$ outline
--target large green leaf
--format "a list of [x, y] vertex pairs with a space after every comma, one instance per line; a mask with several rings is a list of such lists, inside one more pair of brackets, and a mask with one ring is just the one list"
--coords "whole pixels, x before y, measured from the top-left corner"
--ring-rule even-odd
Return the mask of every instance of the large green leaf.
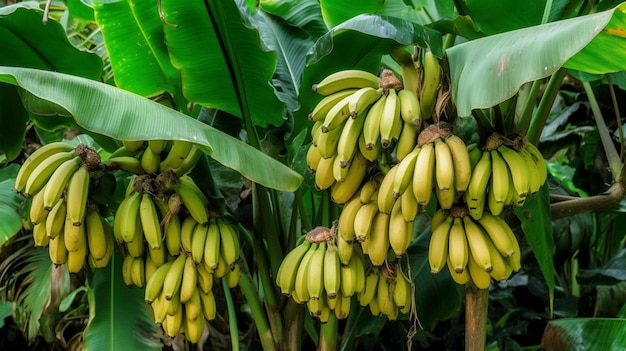
[[197, 144], [214, 159], [228, 167], [234, 169], [249, 179], [268, 187], [285, 191], [295, 191], [301, 182], [301, 176], [277, 161], [244, 143], [192, 118], [147, 99], [118, 88], [90, 80], [58, 73], [21, 68], [0, 67], [0, 81], [20, 86], [35, 96], [58, 105], [71, 113], [78, 125], [92, 132], [122, 140], [147, 140], [154, 139], [187, 140]]
[[544, 333], [542, 344], [549, 351], [565, 350], [572, 351], [595, 350], [622, 350], [626, 349], [626, 319], [592, 318], [573, 318], [571, 319], [562, 319], [549, 322]]
[[260, 0], [259, 4], [261, 9], [271, 14], [282, 18], [293, 27], [301, 28], [314, 38], [321, 36], [327, 32], [327, 28], [323, 20], [321, 13], [320, 5], [318, 0], [302, 0], [298, 1], [286, 0]]
[[22, 226], [21, 217], [20, 213], [18, 212], [23, 205], [24, 199], [19, 195], [13, 191], [15, 184], [15, 178], [19, 169], [19, 165], [13, 164], [0, 170], [0, 246], [1, 246], [18, 232]]
[[244, 25], [250, 23], [250, 15], [245, 4], [240, 1], [192, 1], [162, 0], [161, 5], [165, 20], [173, 25], [164, 27], [168, 47], [173, 64], [180, 70], [185, 97], [204, 106], [219, 109], [239, 117], [248, 116], [254, 124], [264, 127], [268, 124], [280, 125], [284, 122], [283, 113], [284, 106], [277, 98], [270, 82], [275, 71], [277, 62], [276, 53], [263, 51], [260, 45], [258, 32]]
[[626, 249], [622, 249], [617, 255], [613, 257], [601, 267], [593, 269], [589, 269], [581, 270], [577, 277], [578, 282], [583, 285], [611, 285], [626, 281]]
[[87, 350], [91, 351], [102, 350], [160, 350], [162, 346], [156, 335], [156, 325], [153, 320], [144, 301], [144, 290], [133, 287], [127, 287], [124, 283], [122, 277], [122, 255], [116, 251], [106, 267], [95, 271], [90, 281], [92, 301], [91, 319], [84, 333], [84, 344]]
[[452, 94], [459, 116], [469, 116], [472, 109], [489, 108], [513, 96], [522, 84], [549, 76], [562, 66], [592, 73], [608, 72], [626, 70], [626, 60], [623, 60], [624, 36], [622, 28], [626, 27], [626, 6], [621, 5], [614, 9], [603, 12], [495, 35], [460, 44], [447, 50], [452, 83]]
[[[496, 0], [467, 0], [466, 3], [470, 11], [472, 18], [481, 31], [489, 35], [537, 25], [541, 22], [546, 0], [510, 0], [506, 1]], [[516, 16], [502, 16], [496, 14], [503, 14], [505, 13], [514, 13]]]
[[[143, 96], [150, 97], [166, 92], [178, 98], [182, 97], [180, 75], [170, 61], [165, 41], [162, 25], [158, 15], [157, 1], [125, 0], [110, 1], [102, 0], [92, 0], [96, 22], [101, 29], [104, 37], [104, 41], [114, 74], [115, 84], [121, 88]], [[178, 108], [185, 108], [184, 104]]]

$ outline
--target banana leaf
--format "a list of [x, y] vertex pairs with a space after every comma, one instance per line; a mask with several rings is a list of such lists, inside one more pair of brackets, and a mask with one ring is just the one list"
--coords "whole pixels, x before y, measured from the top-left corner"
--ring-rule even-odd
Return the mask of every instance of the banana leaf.
[[595, 350], [622, 350], [626, 349], [626, 319], [592, 318], [574, 318], [570, 319], [562, 319], [549, 322], [544, 332], [542, 340], [542, 344], [547, 351], [567, 350], [572, 351]]
[[247, 178], [268, 187], [284, 191], [295, 191], [303, 178], [295, 172], [262, 152], [199, 121], [150, 100], [112, 86], [78, 77], [57, 73], [24, 68], [0, 67], [0, 82], [18, 85], [33, 95], [57, 105], [63, 110], [69, 111], [78, 125], [92, 132], [121, 140], [149, 140], [153, 139], [186, 140], [196, 143], [203, 151], [222, 164], [237, 171]]
[[91, 287], [90, 298], [91, 312], [92, 316], [84, 333], [84, 344], [86, 349], [90, 351], [107, 350], [159, 350], [163, 347], [156, 334], [157, 327], [144, 300], [143, 290], [135, 287], [127, 287], [124, 283], [122, 277], [122, 255], [116, 251], [106, 267], [95, 271], [89, 282]]
[[19, 169], [19, 165], [13, 164], [0, 170], [0, 218], [3, 218], [0, 222], [0, 247], [18, 232], [22, 226], [20, 210], [22, 207], [25, 199], [13, 191], [15, 184], [15, 178]]
[[325, 24], [322, 17], [319, 1], [315, 0], [302, 0], [298, 1], [284, 0], [260, 0], [259, 5], [262, 10], [268, 13], [282, 18], [293, 27], [297, 27], [306, 31], [311, 37], [316, 38], [326, 33], [328, 29]]
[[452, 82], [452, 96], [457, 108], [459, 117], [469, 116], [472, 109], [489, 108], [513, 96], [518, 91], [522, 84], [549, 76], [561, 67], [569, 68], [590, 73], [605, 73], [626, 70], [626, 62], [623, 58], [626, 36], [624, 29], [626, 25], [626, 5], [622, 4], [610, 10], [589, 15], [508, 32], [479, 39], [454, 46], [447, 50]]

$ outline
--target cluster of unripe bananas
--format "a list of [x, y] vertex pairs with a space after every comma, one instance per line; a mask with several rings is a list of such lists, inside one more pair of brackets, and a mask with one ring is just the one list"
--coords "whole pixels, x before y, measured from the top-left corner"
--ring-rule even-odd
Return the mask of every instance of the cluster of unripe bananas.
[[[276, 278], [276, 282], [282, 293], [292, 298], [296, 302], [301, 304], [306, 303], [310, 314], [325, 323], [333, 312], [339, 320], [348, 317], [352, 297], [356, 295], [362, 306], [369, 305], [374, 316], [382, 313], [393, 319], [397, 318], [399, 307], [403, 312], [411, 308], [411, 284], [403, 278], [397, 278], [391, 269], [387, 279], [381, 278], [385, 282], [379, 283], [380, 267], [371, 267], [366, 274], [365, 258], [359, 247], [343, 242], [337, 233], [337, 222], [331, 228], [317, 227], [306, 235], [305, 240], [286, 255], [279, 268]], [[376, 280], [371, 278], [376, 271]]]
[[439, 273], [447, 263], [451, 276], [459, 284], [466, 284], [471, 280], [479, 289], [488, 289], [492, 278], [497, 281], [506, 281], [513, 271], [517, 271], [522, 267], [520, 262], [521, 256], [520, 247], [516, 237], [506, 222], [501, 218], [485, 211], [478, 221], [470, 216], [467, 207], [453, 207], [450, 211], [441, 209], [436, 212], [431, 222], [432, 234], [429, 247], [429, 262], [432, 274]]
[[30, 155], [19, 170], [15, 186], [16, 191], [32, 198], [28, 219], [32, 224], [32, 230], [35, 246], [48, 247], [51, 261], [57, 265], [67, 264], [68, 270], [74, 273], [80, 271], [86, 261], [95, 268], [106, 266], [114, 249], [113, 235], [110, 226], [101, 216], [97, 205], [88, 202], [88, 193], [91, 183], [91, 174], [100, 168], [100, 157], [96, 151], [82, 144], [75, 146], [61, 142], [55, 142], [43, 146]]

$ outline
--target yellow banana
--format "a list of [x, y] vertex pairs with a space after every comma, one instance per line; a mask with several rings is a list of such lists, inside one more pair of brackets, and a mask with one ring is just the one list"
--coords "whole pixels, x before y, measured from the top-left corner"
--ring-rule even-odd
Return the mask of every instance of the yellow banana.
[[166, 300], [171, 301], [174, 295], [177, 295], [180, 289], [184, 267], [186, 262], [186, 256], [180, 254], [173, 262], [166, 275], [164, 280], [163, 287], [163, 293]]
[[133, 284], [141, 289], [145, 284], [145, 263], [143, 258], [136, 257], [138, 258], [134, 258], [131, 267], [131, 272]]
[[422, 88], [420, 94], [420, 99], [421, 115], [423, 119], [430, 119], [435, 108], [439, 85], [441, 76], [439, 59], [430, 51], [424, 53], [424, 61], [423, 65], [424, 69]]
[[407, 281], [402, 273], [401, 275], [401, 268], [399, 264], [396, 267], [396, 277], [393, 283], [393, 300], [395, 304], [400, 310], [403, 313], [408, 313], [412, 305], [412, 300], [413, 296], [411, 284], [408, 280]]
[[342, 295], [337, 307], [336, 307], [334, 312], [338, 320], [346, 319], [348, 316], [350, 311], [351, 303], [351, 297]]
[[311, 244], [309, 248], [302, 259], [297, 269], [295, 287], [292, 297], [297, 295], [301, 302], [309, 301], [308, 283], [309, 271], [311, 263], [311, 259], [317, 250], [320, 244]]
[[[504, 209], [506, 202], [498, 202], [495, 197], [496, 190], [494, 189], [495, 185], [493, 179], [494, 181], [494, 176], [492, 175], [489, 185], [487, 195], [487, 206], [489, 210], [492, 214], [498, 215], [502, 213]], [[508, 190], [508, 184], [506, 189]], [[507, 195], [511, 193], [508, 192]], [[509, 196], [506, 197], [509, 199]]]
[[396, 148], [396, 158], [401, 161], [416, 147], [417, 143], [417, 137], [420, 131], [420, 127], [404, 122], [402, 129]]
[[340, 261], [342, 265], [348, 265], [350, 261], [354, 251], [354, 246], [353, 241], [346, 241], [342, 235], [337, 235], [336, 239], [336, 243]]
[[376, 140], [376, 143], [372, 145], [371, 149], [368, 149], [366, 145], [365, 138], [362, 132], [358, 140], [358, 148], [361, 153], [368, 161], [373, 162], [377, 160], [381, 150], [380, 139]]
[[148, 148], [155, 154], [159, 154], [163, 151], [165, 150], [168, 145], [169, 141], [168, 140], [152, 139], [153, 140], [148, 140]]
[[179, 309], [183, 308], [183, 307], [180, 301], [180, 295], [178, 292], [172, 295], [172, 298], [168, 300], [166, 297], [165, 290], [162, 290], [162, 295], [165, 301], [166, 309], [166, 314], [168, 315], [172, 315], [176, 314]]
[[524, 150], [525, 150], [530, 154], [538, 169], [539, 178], [539, 182], [542, 186], [546, 182], [547, 176], [547, 168], [543, 156], [536, 146], [530, 143], [528, 143]]
[[40, 223], [34, 225], [32, 230], [33, 238], [35, 246], [42, 247], [47, 247], [49, 243], [49, 237], [47, 236], [46, 229], [46, 225], [44, 221]]
[[231, 223], [222, 218], [218, 218], [216, 221], [219, 229], [220, 235], [221, 249], [220, 254], [223, 258], [230, 270], [233, 270], [236, 264], [239, 260], [240, 254], [240, 246], [239, 237], [237, 232]]
[[167, 170], [179, 167], [182, 163], [184, 159], [188, 157], [193, 146], [192, 142], [181, 140], [176, 140], [172, 142], [172, 145], [166, 157], [160, 162], [159, 167], [159, 174]]
[[397, 256], [401, 256], [405, 254], [412, 240], [412, 235], [413, 221], [407, 222], [405, 220], [402, 212], [401, 201], [397, 201], [393, 207], [390, 215], [388, 232], [389, 240], [389, 244]]
[[308, 119], [315, 122], [319, 121], [323, 121], [330, 110], [334, 106], [340, 101], [349, 96], [352, 96], [359, 89], [345, 89], [329, 95], [323, 98], [315, 107], [312, 112], [308, 115]]
[[379, 188], [381, 182], [383, 178], [382, 174], [378, 174], [378, 175], [371, 178], [366, 182], [362, 186], [359, 191], [358, 197], [361, 204], [367, 204], [375, 198], [377, 198], [377, 192]]
[[315, 184], [317, 189], [321, 191], [331, 187], [335, 180], [333, 173], [333, 165], [335, 157], [333, 156], [329, 158], [322, 158], [319, 163], [315, 175]]
[[191, 253], [193, 235], [196, 228], [198, 226], [202, 227], [192, 216], [186, 216], [181, 225], [181, 236], [180, 251], [187, 253]]
[[134, 218], [135, 225], [134, 236], [131, 241], [126, 242], [126, 246], [128, 254], [133, 257], [142, 257], [144, 250], [143, 233], [141, 228], [141, 224], [139, 218]]
[[346, 203], [341, 211], [339, 218], [338, 227], [338, 235], [342, 237], [345, 241], [350, 242], [355, 239], [355, 229], [354, 231], [355, 218], [359, 209], [360, 209], [362, 205], [358, 196], [356, 196]]
[[375, 215], [369, 234], [368, 251], [369, 259], [374, 266], [380, 266], [386, 262], [389, 245], [389, 221], [390, 215], [385, 213], [380, 212]]
[[361, 306], [366, 306], [370, 304], [374, 300], [376, 295], [379, 278], [381, 277], [379, 268], [374, 269], [370, 268], [367, 272], [365, 278], [365, 282], [364, 289], [358, 293], [358, 301]]
[[449, 241], [448, 248], [449, 250], [448, 255], [449, 261], [448, 261], [455, 273], [461, 274], [467, 265], [469, 254], [469, 250], [464, 228], [463, 221], [461, 218], [455, 218], [449, 232]]
[[355, 288], [355, 292], [359, 293], [364, 290], [365, 286], [365, 258], [359, 246], [356, 246], [355, 253], [349, 263], [352, 267], [352, 268], [356, 273]]
[[139, 210], [142, 196], [139, 192], [133, 191], [130, 195], [125, 198], [118, 208], [116, 215], [120, 217], [120, 221], [119, 228], [120, 232], [119, 236], [126, 242], [130, 242], [137, 235], [135, 235], [137, 228], [137, 222], [139, 218]]
[[379, 316], [381, 313], [376, 296], [375, 297], [369, 304], [370, 313], [374, 316]]
[[64, 229], [64, 242], [66, 247], [69, 252], [77, 251], [87, 247], [87, 239], [84, 225], [78, 226], [74, 226], [69, 219], [66, 218]]
[[144, 145], [144, 140], [123, 140], [122, 142], [123, 144], [126, 148], [127, 149], [132, 152], [137, 151]]
[[200, 292], [200, 296], [202, 307], [202, 311], [204, 316], [207, 320], [211, 320], [215, 319], [217, 310], [215, 299], [212, 290], [207, 291], [209, 292]]
[[74, 251], [68, 251], [67, 258], [67, 268], [70, 273], [77, 273], [81, 271], [85, 263], [87, 255], [87, 251], [88, 249], [86, 245], [80, 246], [78, 250]]
[[453, 206], [456, 196], [456, 192], [453, 187], [450, 190], [446, 191], [441, 190], [439, 187], [435, 187], [435, 192], [437, 199], [438, 202], [441, 208], [445, 209], [449, 209]]
[[[27, 196], [33, 196], [39, 192], [46, 184], [51, 176], [61, 164], [75, 157], [74, 150], [70, 151], [53, 153], [39, 163], [28, 176], [24, 188], [24, 194]], [[16, 179], [16, 188], [18, 186], [17, 181], [22, 182], [22, 179]]]
[[405, 221], [410, 222], [414, 221], [418, 213], [418, 205], [417, 201], [413, 192], [413, 187], [409, 185], [403, 194], [402, 194], [400, 198], [402, 214]]
[[295, 280], [299, 265], [311, 245], [310, 241], [304, 240], [301, 244], [292, 249], [283, 259], [276, 276], [276, 285], [280, 288], [282, 293], [289, 296], [295, 289]]
[[490, 183], [490, 190], [493, 189], [493, 195], [495, 202], [504, 204], [509, 194], [509, 169], [504, 159], [500, 155], [497, 151], [491, 151], [492, 170]]
[[429, 262], [431, 269], [431, 273], [436, 274], [446, 265], [449, 248], [449, 233], [455, 218], [448, 216], [444, 222], [433, 228], [431, 238], [429, 244]]
[[360, 207], [355, 216], [354, 228], [356, 240], [361, 242], [365, 240], [368, 236], [375, 216], [378, 212], [378, 206], [377, 201], [373, 201]]
[[315, 144], [311, 144], [307, 150], [306, 159], [308, 170], [310, 173], [314, 173], [317, 169], [319, 162], [322, 158], [321, 154], [319, 150]]
[[134, 259], [132, 256], [126, 256], [124, 257], [122, 265], [122, 275], [125, 285], [129, 287], [133, 285], [132, 272], [132, 266]]
[[197, 282], [197, 269], [193, 259], [189, 255], [185, 260], [180, 286], [179, 294], [181, 303], [187, 303], [192, 297], [194, 293], [198, 291], [196, 286]]
[[323, 296], [323, 292], [325, 291], [324, 284], [324, 261], [325, 253], [327, 249], [327, 244], [324, 242], [320, 243], [315, 253], [311, 256], [308, 269], [307, 286], [309, 298], [312, 300], [320, 300]]
[[357, 272], [353, 262], [346, 265], [342, 265], [340, 269], [340, 279], [341, 283], [340, 288], [341, 294], [339, 295], [349, 297], [355, 294], [356, 290]]
[[405, 123], [417, 126], [421, 125], [421, 119], [420, 102], [417, 96], [416, 90], [415, 92], [405, 88], [398, 92], [398, 97], [400, 101], [400, 114]]
[[508, 224], [502, 219], [500, 217], [485, 213], [482, 218], [478, 221], [479, 223], [490, 238], [494, 245], [501, 254], [506, 257], [510, 257], [515, 253], [520, 251], [519, 244]]
[[476, 165], [473, 169], [471, 179], [466, 192], [465, 195], [466, 202], [471, 214], [473, 209], [476, 209], [478, 217], [472, 215], [473, 218], [479, 218], [482, 214], [487, 189], [491, 175], [491, 156], [489, 152], [485, 151]]
[[97, 260], [103, 259], [107, 252], [107, 240], [103, 220], [100, 215], [99, 211], [96, 209], [87, 213], [85, 221], [87, 240], [90, 254]]
[[336, 147], [337, 157], [342, 168], [348, 166], [348, 165], [358, 149], [358, 139], [362, 131], [365, 119], [365, 116], [359, 116], [355, 118], [349, 118], [344, 125], [341, 131]]
[[[191, 319], [196, 319], [203, 314], [202, 309], [202, 305], [200, 296], [198, 290], [194, 288], [192, 292], [192, 296], [184, 305], [184, 310], [186, 318]], [[182, 303], [182, 298], [181, 301]]]
[[487, 242], [489, 239], [479, 225], [474, 222], [470, 216], [467, 216], [463, 218], [464, 227], [469, 249], [476, 263], [488, 273], [493, 269], [491, 261], [492, 261]]
[[393, 299], [393, 295], [391, 291], [391, 281], [383, 275], [379, 280], [377, 290], [376, 297], [381, 313], [386, 315], [389, 319], [393, 319], [393, 315], [397, 315], [397, 307]]
[[461, 138], [453, 134], [451, 134], [443, 140], [448, 146], [452, 157], [454, 173], [454, 187], [457, 192], [465, 191], [469, 185], [472, 171], [471, 164], [467, 147]]
[[208, 223], [208, 217], [206, 209], [206, 206], [209, 202], [207, 198], [201, 190], [195, 183], [191, 177], [184, 176], [179, 178], [176, 192], [181, 196], [183, 203], [191, 216], [200, 224], [205, 225]]
[[[448, 257], [447, 261], [447, 265], [449, 269], [450, 274], [455, 282], [460, 285], [464, 285], [469, 282], [470, 278], [470, 275], [468, 267], [466, 266], [461, 273], [457, 273], [454, 269], [450, 261], [450, 257]], [[468, 256], [468, 262], [469, 260], [469, 254]]]
[[337, 153], [339, 141], [345, 126], [346, 122], [332, 130], [327, 132], [317, 134], [317, 138], [315, 139], [315, 143], [322, 158], [328, 158], [333, 157]]
[[42, 146], [31, 154], [23, 163], [20, 168], [16, 177], [15, 184], [15, 189], [17, 192], [21, 192], [25, 190], [26, 184], [33, 172], [43, 161], [48, 159], [53, 155], [60, 153], [67, 153], [71, 151], [74, 152], [74, 146], [64, 142], [54, 142]]
[[320, 128], [321, 128], [322, 134], [326, 134], [337, 129], [341, 129], [350, 115], [349, 106], [349, 102], [352, 96], [348, 96], [338, 102], [337, 104], [333, 106], [327, 114]]
[[371, 150], [375, 149], [377, 144], [380, 142], [380, 127], [383, 114], [384, 108], [386, 104], [387, 97], [383, 95], [373, 104], [371, 108], [366, 115], [365, 119], [362, 133], [366, 150]]
[[100, 259], [96, 259], [91, 255], [89, 256], [93, 259], [92, 261], [94, 268], [103, 268], [107, 266], [109, 261], [112, 256], [113, 252], [115, 249], [114, 245], [115, 245], [113, 236], [112, 229], [105, 220], [104, 224], [106, 240], [106, 251], [104, 257]]
[[165, 242], [168, 253], [172, 256], [176, 256], [180, 253], [181, 239], [181, 226], [180, 219], [178, 215], [173, 215], [170, 220], [165, 229]]
[[203, 262], [203, 257], [207, 239], [208, 235], [208, 227], [200, 225], [196, 225], [192, 233], [190, 251], [192, 260], [197, 266]]
[[380, 84], [380, 78], [368, 72], [360, 70], [344, 70], [331, 74], [318, 83], [312, 86], [313, 90], [322, 95], [326, 96], [342, 90], [367, 87], [378, 88]]
[[394, 167], [397, 168], [393, 181], [393, 196], [398, 199], [412, 183], [413, 177], [415, 171], [415, 167], [416, 161], [421, 150], [421, 147], [417, 146]]
[[492, 271], [489, 273], [491, 277], [497, 281], [506, 281], [512, 272], [512, 269], [508, 265], [504, 257], [500, 254], [491, 241], [488, 238], [487, 242], [492, 264]]
[[398, 173], [398, 166], [393, 166], [385, 175], [382, 181], [378, 190], [378, 196], [377, 200], [378, 206], [379, 211], [388, 214], [390, 213], [393, 206], [396, 201], [396, 197], [394, 195], [394, 191], [393, 187], [395, 178]]
[[150, 194], [144, 193], [142, 196], [140, 203], [139, 213], [141, 221], [142, 229], [144, 236], [150, 248], [155, 249], [160, 248], [162, 244], [162, 237], [163, 237], [158, 214], [155, 204]]
[[529, 182], [530, 178], [528, 166], [522, 157], [518, 152], [502, 144], [497, 150], [502, 156], [509, 168], [512, 179], [512, 185], [514, 186], [517, 193], [520, 198], [525, 198], [529, 191]]
[[141, 157], [141, 167], [145, 173], [150, 174], [156, 174], [158, 171], [161, 163], [160, 154], [153, 152], [151, 148], [146, 148], [143, 153]]
[[450, 149], [446, 143], [439, 138], [435, 140], [434, 144], [435, 160], [435, 175], [436, 185], [440, 190], [444, 192], [454, 188], [454, 166]]
[[386, 149], [386, 148], [390, 147], [393, 137], [393, 133], [394, 125], [401, 122], [400, 111], [400, 103], [395, 89], [390, 89], [388, 93], [382, 113], [380, 124], [380, 135], [382, 147]]
[[491, 278], [489, 273], [484, 270], [482, 266], [477, 263], [470, 252], [468, 263], [468, 269], [472, 280], [475, 285], [480, 289], [488, 289], [491, 282]]
[[323, 285], [328, 299], [336, 299], [337, 295], [341, 288], [341, 265], [336, 245], [332, 243], [329, 243], [325, 252], [323, 262]]
[[65, 199], [62, 198], [55, 204], [50, 212], [46, 218], [46, 224], [45, 226], [47, 235], [51, 238], [55, 238], [63, 230], [65, 222], [66, 214], [66, 206]]
[[179, 308], [174, 315], [169, 315], [166, 314], [165, 319], [162, 323], [163, 330], [164, 330], [166, 335], [173, 338], [179, 333], [183, 325], [184, 317], [183, 309]]
[[45, 185], [44, 190], [39, 192], [32, 197], [29, 213], [29, 218], [31, 223], [36, 224], [46, 221], [48, 214], [49, 216], [49, 211], [45, 210], [43, 203], [43, 197], [45, 190]]
[[150, 305], [152, 309], [155, 322], [156, 323], [164, 323], [166, 319], [167, 313], [166, 314], [165, 299], [161, 296], [163, 295], [159, 295], [158, 297], [154, 299]]
[[146, 303], [152, 303], [161, 293], [164, 281], [168, 271], [173, 263], [173, 261], [170, 261], [157, 268], [147, 281], [146, 285], [145, 290], [144, 298]]
[[213, 278], [213, 273], [209, 272], [204, 264], [200, 264], [202, 265], [197, 266], [197, 284], [202, 293], [207, 294], [210, 292], [213, 286], [214, 276]]
[[433, 188], [435, 164], [435, 149], [433, 143], [429, 143], [422, 145], [421, 150], [417, 157], [414, 169], [413, 180], [412, 185], [414, 194], [418, 204], [426, 206], [430, 200]]
[[358, 191], [367, 171], [368, 162], [358, 151], [349, 166], [348, 172], [343, 182], [335, 182], [331, 187], [331, 198], [335, 203], [342, 204], [348, 201]]
[[383, 92], [382, 88], [365, 87], [358, 90], [352, 95], [348, 103], [348, 106], [351, 118], [356, 118], [363, 115], [364, 112], [380, 98]]
[[206, 322], [205, 318], [198, 318], [194, 319], [184, 318], [183, 322], [184, 328], [185, 337], [189, 342], [194, 343], [198, 343], [204, 331]]
[[81, 226], [85, 217], [89, 184], [90, 180], [90, 173], [86, 165], [83, 165], [72, 175], [68, 182], [66, 193], [67, 207], [67, 216], [66, 220], [68, 220], [75, 226]]
[[144, 264], [144, 274], [146, 283], [149, 279], [150, 279], [151, 275], [155, 272], [157, 268], [152, 258], [152, 256], [148, 255], [145, 257]]
[[541, 171], [539, 167], [535, 162], [531, 154], [527, 150], [529, 149], [525, 147], [525, 149], [518, 152], [522, 157], [526, 163], [529, 171], [529, 192], [532, 194], [536, 193], [541, 187], [545, 181], [545, 177], [543, 177], [544, 181], [542, 179]]
[[210, 272], [214, 272], [218, 269], [220, 257], [221, 243], [221, 237], [219, 228], [215, 219], [211, 219], [208, 227], [204, 249], [203, 260], [206, 267]]
[[43, 205], [46, 210], [50, 211], [55, 204], [56, 204], [61, 197], [71, 176], [78, 168], [81, 162], [81, 158], [77, 156], [62, 163], [52, 174], [47, 183], [51, 185], [45, 187], [43, 197]]
[[57, 237], [49, 239], [49, 246], [48, 244], [49, 254], [50, 258], [53, 263], [58, 266], [66, 263], [68, 254], [67, 248], [65, 247], [64, 240], [64, 234], [62, 230]]

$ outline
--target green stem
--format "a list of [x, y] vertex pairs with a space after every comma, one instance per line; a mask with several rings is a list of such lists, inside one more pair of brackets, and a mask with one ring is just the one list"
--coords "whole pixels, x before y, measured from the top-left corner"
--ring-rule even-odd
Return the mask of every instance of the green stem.
[[260, 217], [255, 217], [255, 224], [259, 224], [258, 227], [263, 229], [262, 237], [267, 243], [267, 247], [272, 249], [268, 250], [269, 258], [269, 266], [271, 275], [275, 275], [277, 272], [283, 257], [282, 246], [279, 239], [280, 231], [279, 225], [277, 222], [278, 213], [272, 210], [272, 202], [268, 195], [268, 189], [259, 184], [255, 184], [256, 203], [255, 204], [260, 212]]
[[238, 285], [245, 297], [251, 310], [255, 325], [259, 334], [260, 340], [264, 351], [271, 351], [276, 349], [265, 311], [256, 289], [252, 283], [252, 281], [249, 275], [244, 273], [241, 276], [239, 280]]
[[544, 12], [543, 12], [541, 24], [543, 24], [547, 23], [549, 19], [549, 15], [551, 11], [552, 5], [552, 0], [547, 0], [544, 8]]
[[613, 106], [615, 113], [617, 128], [618, 133], [620, 138], [620, 160], [624, 160], [625, 147], [624, 142], [624, 135], [623, 128], [619, 106], [616, 96], [613, 84], [612, 83], [610, 75], [606, 74], [605, 76], [607, 80]]
[[222, 284], [225, 296], [227, 306], [229, 322], [229, 325], [231, 340], [232, 351], [238, 351], [240, 347], [239, 346], [239, 333], [237, 321], [236, 313], [231, 292], [228, 286], [227, 279], [222, 279]]
[[304, 198], [302, 192], [302, 187], [299, 187], [295, 192], [295, 197], [294, 201], [296, 202], [300, 216], [301, 221], [302, 223], [302, 227], [307, 231], [312, 229], [312, 225], [309, 217], [307, 213], [306, 209], [304, 205]]
[[337, 350], [338, 342], [338, 320], [335, 314], [331, 312], [329, 319], [326, 323], [322, 323], [320, 328], [321, 328], [319, 351], [333, 351]]
[[255, 261], [261, 285], [263, 289], [264, 297], [268, 307], [269, 318], [271, 318], [273, 322], [273, 333], [278, 341], [282, 336], [282, 323], [279, 311], [279, 306], [278, 299], [274, 287], [274, 282], [269, 273], [269, 269], [261, 240], [256, 240], [253, 246], [255, 253]]
[[526, 100], [524, 106], [523, 111], [517, 124], [517, 131], [521, 134], [526, 134], [530, 124], [533, 115], [533, 111], [535, 106], [535, 102], [541, 86], [541, 80], [535, 80], [532, 84]]
[[587, 95], [593, 114], [604, 149], [613, 178], [614, 182], [620, 180], [620, 174], [623, 166], [618, 153], [614, 145], [609, 131], [602, 116], [599, 106], [589, 82], [583, 82], [583, 86]]
[[454, 45], [456, 39], [456, 35], [454, 34], [448, 34], [444, 42], [444, 43], [443, 47], [444, 51]]
[[526, 135], [528, 141], [535, 145], [538, 145], [541, 133], [547, 121], [549, 114], [560, 88], [562, 82], [567, 73], [566, 68], [561, 68], [552, 75], [547, 85], [541, 100], [531, 121], [529, 129]]

